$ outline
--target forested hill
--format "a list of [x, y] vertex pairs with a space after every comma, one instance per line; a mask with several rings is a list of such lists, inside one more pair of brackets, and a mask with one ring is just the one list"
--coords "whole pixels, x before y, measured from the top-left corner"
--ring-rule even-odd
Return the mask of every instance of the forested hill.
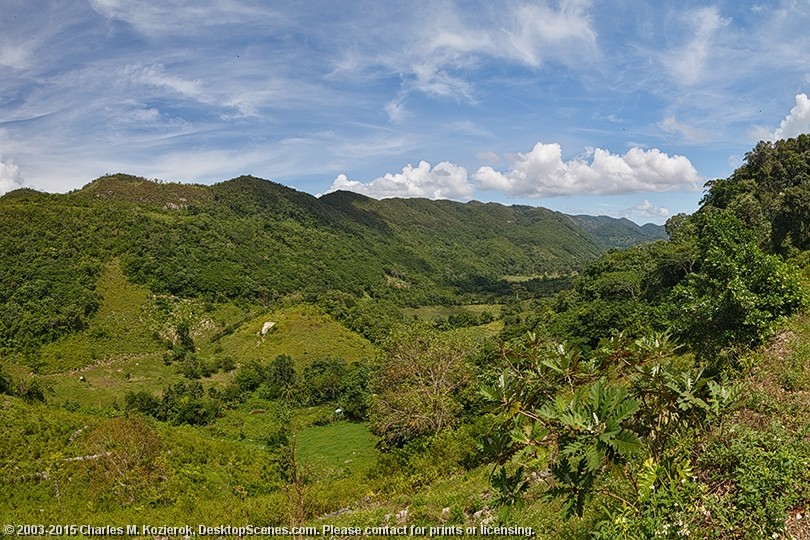
[[758, 145], [729, 178], [710, 181], [698, 211], [674, 216], [665, 225], [669, 239], [605, 251], [607, 245], [636, 241], [633, 223], [493, 204], [391, 199], [379, 201], [343, 191], [318, 198], [247, 176], [207, 187], [155, 182], [123, 175], [106, 176], [67, 196], [18, 189], [0, 200], [0, 513], [18, 534], [36, 535], [47, 524], [88, 523], [108, 527], [131, 523], [214, 524], [311, 527], [307, 537], [370, 538], [393, 527], [421, 527], [422, 536], [511, 537], [582, 540], [810, 538], [810, 316], [810, 134]]
[[336, 296], [339, 301], [366, 295], [406, 305], [457, 302], [467, 295], [496, 290], [504, 275], [547, 276], [571, 272], [610, 248], [662, 238], [663, 227], [639, 227], [624, 219], [571, 217], [542, 208], [416, 199], [376, 200], [352, 193], [336, 192], [317, 198], [273, 182], [246, 176], [209, 186], [157, 182], [122, 174], [101, 177], [79, 190], [63, 195], [47, 194], [23, 188], [0, 197], [0, 348], [18, 350], [33, 347], [80, 328], [99, 304], [96, 283], [102, 264], [117, 258], [130, 281], [147, 285], [153, 292], [218, 301], [238, 300], [268, 304], [293, 292], [308, 297]]

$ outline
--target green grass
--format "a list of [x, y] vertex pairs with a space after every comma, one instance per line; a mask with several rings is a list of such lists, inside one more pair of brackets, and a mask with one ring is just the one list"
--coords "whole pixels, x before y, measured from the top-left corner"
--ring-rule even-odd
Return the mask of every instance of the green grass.
[[379, 453], [375, 446], [377, 438], [370, 433], [367, 427], [363, 424], [344, 421], [340, 421], [324, 426], [314, 426], [301, 430], [296, 434], [302, 459], [320, 462], [327, 467], [346, 470], [351, 474], [365, 474], [375, 463]]
[[[116, 262], [105, 268], [98, 285], [103, 301], [87, 329], [44, 347], [39, 362], [39, 371], [53, 390], [48, 399], [59, 404], [70, 402], [89, 410], [104, 409], [122, 401], [126, 392], [144, 390], [157, 394], [164, 388], [183, 379], [180, 364], [165, 365], [163, 358], [167, 351], [163, 343], [172, 339], [178, 321], [189, 321], [199, 358], [207, 363], [227, 355], [240, 364], [254, 359], [269, 361], [281, 353], [291, 355], [300, 369], [315, 359], [325, 357], [340, 357], [350, 362], [375, 356], [375, 349], [369, 341], [347, 329], [313, 305], [302, 304], [256, 315], [258, 307], [229, 304], [207, 305], [195, 300], [182, 300], [168, 296], [154, 297], [144, 287], [130, 284]], [[234, 375], [220, 372], [202, 381], [206, 387], [224, 387]], [[27, 375], [28, 369], [21, 363], [10, 363], [9, 371], [17, 378]], [[259, 336], [262, 326], [267, 321], [277, 322], [275, 328], [265, 336]]]
[[[223, 354], [232, 356], [238, 363], [254, 359], [269, 361], [281, 354], [286, 354], [292, 357], [299, 368], [307, 365], [314, 359], [329, 357], [338, 357], [350, 362], [366, 358], [373, 358], [376, 352], [372, 344], [361, 336], [347, 329], [315, 306], [306, 304], [302, 304], [266, 313], [254, 318], [214, 343], [200, 345], [201, 354], [212, 354], [219, 346]], [[260, 335], [263, 324], [270, 321], [275, 322], [275, 327], [264, 336]]]
[[92, 319], [87, 329], [58, 341], [44, 346], [41, 351], [40, 361], [42, 366], [40, 370], [44, 373], [53, 373], [82, 368], [95, 363], [102, 363], [114, 358], [126, 357], [135, 361], [156, 352], [160, 349], [159, 343], [151, 337], [155, 328], [148, 315], [152, 300], [147, 288], [129, 283], [116, 262], [106, 267], [99, 281], [98, 290], [102, 297], [102, 301], [98, 311]]

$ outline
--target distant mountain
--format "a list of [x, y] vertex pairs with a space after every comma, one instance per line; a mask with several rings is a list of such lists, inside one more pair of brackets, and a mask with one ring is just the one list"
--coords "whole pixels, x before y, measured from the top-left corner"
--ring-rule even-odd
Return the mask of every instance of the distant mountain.
[[395, 199], [376, 200], [349, 192], [333, 192], [318, 198], [270, 181], [244, 176], [210, 186], [157, 182], [122, 174], [104, 176], [69, 194], [55, 195], [17, 189], [0, 199], [0, 348], [25, 349], [82, 327], [100, 303], [95, 285], [102, 264], [117, 258], [130, 281], [148, 285], [153, 292], [204, 298], [212, 302], [239, 301], [269, 303], [290, 293], [318, 298], [331, 294], [388, 298], [400, 304], [417, 305], [455, 301], [509, 275], [537, 275], [572, 272], [611, 247], [622, 247], [663, 237], [661, 227], [640, 227], [627, 220], [604, 217], [569, 216], [542, 208], [491, 203]]
[[573, 215], [569, 217], [599, 239], [606, 248], [627, 247], [640, 243], [667, 239], [668, 237], [663, 226], [650, 223], [640, 226], [625, 218], [615, 218], [604, 216]]

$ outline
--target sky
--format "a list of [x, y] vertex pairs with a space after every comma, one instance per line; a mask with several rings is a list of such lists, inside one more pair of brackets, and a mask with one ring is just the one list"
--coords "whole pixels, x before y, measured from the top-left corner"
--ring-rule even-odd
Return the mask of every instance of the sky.
[[565, 213], [620, 216], [639, 222], [663, 223], [669, 216], [697, 209], [706, 180], [728, 177], [759, 140], [775, 140], [810, 131], [810, 5], [808, 1], [741, 2], [536, 0], [486, 2], [412, 1], [104, 0], [0, 0], [0, 194], [21, 187], [65, 193], [108, 173], [122, 172], [161, 180], [210, 184], [248, 173], [316, 195], [343, 188], [378, 198], [401, 196], [490, 201], [548, 207]]

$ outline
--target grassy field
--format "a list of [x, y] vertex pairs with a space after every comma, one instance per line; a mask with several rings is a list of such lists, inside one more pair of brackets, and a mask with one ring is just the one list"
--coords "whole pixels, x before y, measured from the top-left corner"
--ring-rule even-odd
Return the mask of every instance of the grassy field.
[[118, 264], [110, 264], [101, 275], [98, 287], [102, 300], [98, 311], [85, 330], [43, 347], [40, 356], [41, 372], [46, 373], [53, 373], [82, 368], [95, 363], [102, 363], [114, 358], [126, 357], [136, 359], [160, 351], [160, 344], [151, 335], [157, 330], [155, 322], [150, 319], [149, 312], [152, 302], [151, 296], [145, 287], [137, 286], [128, 282]]
[[[269, 361], [282, 353], [291, 356], [299, 367], [305, 366], [316, 358], [337, 357], [351, 362], [366, 358], [373, 358], [376, 353], [374, 347], [368, 340], [349, 330], [313, 305], [302, 304], [263, 313], [246, 322], [230, 333], [213, 342], [200, 344], [200, 352], [204, 355], [224, 351], [238, 362], [256, 359]], [[262, 326], [267, 322], [276, 322], [275, 326], [265, 336], [261, 335]]]
[[[167, 344], [176, 341], [176, 327], [181, 323], [188, 324], [196, 349], [196, 354], [203, 362], [212, 362], [229, 356], [237, 365], [252, 360], [268, 362], [280, 354], [291, 355], [299, 370], [316, 358], [339, 357], [349, 362], [376, 356], [375, 348], [369, 341], [347, 329], [313, 305], [300, 304], [269, 311], [253, 306], [237, 306], [233, 304], [208, 305], [200, 301], [152, 295], [143, 287], [130, 284], [116, 262], [106, 268], [100, 280], [101, 305], [85, 330], [43, 347], [35, 369], [42, 374], [50, 387], [49, 400], [55, 403], [77, 405], [87, 410], [102, 410], [121, 403], [126, 392], [145, 390], [156, 394], [169, 385], [183, 380], [180, 364], [166, 364]], [[219, 372], [202, 381], [206, 387], [224, 387], [233, 377], [232, 373]], [[26, 377], [30, 368], [20, 363], [11, 363], [9, 370], [16, 378]], [[265, 336], [260, 335], [262, 327], [268, 320], [277, 323]]]
[[375, 449], [376, 439], [364, 424], [341, 421], [323, 426], [312, 426], [298, 432], [297, 436], [301, 457], [306, 460], [312, 460], [320, 462], [326, 467], [345, 470], [347, 474], [364, 476], [374, 464], [379, 452]]

